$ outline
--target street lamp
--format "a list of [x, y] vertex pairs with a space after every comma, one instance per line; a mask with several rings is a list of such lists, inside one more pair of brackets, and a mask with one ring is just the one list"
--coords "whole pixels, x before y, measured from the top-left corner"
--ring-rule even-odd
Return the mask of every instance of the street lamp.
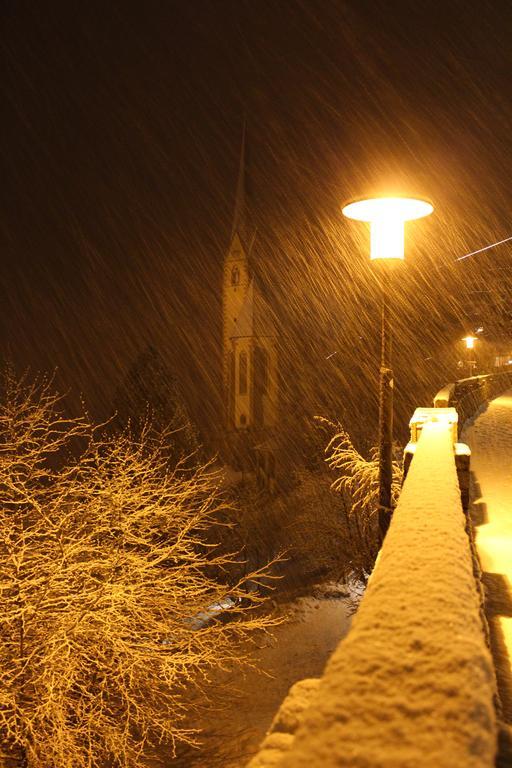
[[[347, 218], [370, 223], [370, 260], [392, 265], [404, 259], [404, 225], [406, 221], [422, 218], [432, 213], [434, 207], [427, 200], [405, 197], [362, 198], [351, 202], [342, 207], [342, 212]], [[381, 273], [382, 308], [381, 319], [381, 356], [379, 386], [379, 507], [378, 514], [380, 534], [383, 540], [389, 526], [392, 512], [392, 451], [393, 429], [393, 375], [391, 367], [391, 354], [392, 338], [390, 321], [391, 283], [391, 270], [385, 265]]]
[[474, 350], [474, 343], [477, 339], [477, 337], [469, 334], [462, 339], [466, 343], [467, 356], [467, 360], [469, 372], [469, 377], [472, 377], [474, 369], [476, 365], [476, 360], [472, 359], [473, 355], [472, 351]]

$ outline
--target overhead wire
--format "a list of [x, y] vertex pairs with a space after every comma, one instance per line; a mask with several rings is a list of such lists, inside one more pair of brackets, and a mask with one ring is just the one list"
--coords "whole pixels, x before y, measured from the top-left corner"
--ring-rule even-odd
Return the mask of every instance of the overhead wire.
[[495, 247], [512, 240], [512, 235], [506, 238], [466, 254], [457, 258], [456, 261], [462, 260]]

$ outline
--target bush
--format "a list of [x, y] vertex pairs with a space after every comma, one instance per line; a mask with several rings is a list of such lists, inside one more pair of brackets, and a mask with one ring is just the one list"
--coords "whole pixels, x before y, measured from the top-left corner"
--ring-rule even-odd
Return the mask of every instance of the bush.
[[[239, 643], [273, 621], [253, 610], [262, 600], [253, 592], [247, 594], [241, 581], [231, 588], [233, 621], [195, 622], [195, 618], [227, 593], [215, 575], [234, 560], [205, 541], [224, 503], [217, 493], [218, 477], [206, 466], [170, 469], [161, 443], [150, 438], [143, 429], [137, 441], [126, 432], [109, 437], [86, 417], [67, 419], [59, 412], [59, 400], [48, 381], [28, 382], [5, 374], [0, 415], [0, 524], [3, 532], [0, 557], [0, 636], [0, 726], [4, 763], [32, 768], [98, 768], [140, 765], [140, 756], [162, 743], [192, 742], [196, 734], [185, 725], [190, 687], [206, 685], [207, 670], [248, 660]], [[257, 580], [259, 575], [252, 573], [246, 579]]]
[[[371, 449], [369, 459], [364, 458], [354, 447], [348, 433], [340, 423], [333, 423], [321, 418], [317, 418], [321, 423], [331, 428], [334, 434], [325, 450], [329, 467], [339, 474], [330, 487], [343, 496], [344, 506], [348, 511], [347, 520], [350, 535], [354, 543], [353, 550], [356, 554], [353, 564], [354, 570], [361, 575], [371, 571], [379, 548], [380, 534], [378, 528], [378, 511], [379, 489], [378, 481], [379, 465], [377, 448]], [[395, 507], [399, 497], [401, 471], [400, 464], [394, 459], [393, 463], [392, 506]]]

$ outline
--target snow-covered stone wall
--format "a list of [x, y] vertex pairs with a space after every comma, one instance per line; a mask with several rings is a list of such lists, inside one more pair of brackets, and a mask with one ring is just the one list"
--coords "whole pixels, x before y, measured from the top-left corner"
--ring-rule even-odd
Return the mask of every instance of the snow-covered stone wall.
[[497, 373], [481, 375], [459, 380], [446, 385], [435, 395], [434, 402], [434, 407], [455, 407], [459, 417], [459, 435], [466, 421], [473, 416], [484, 403], [500, 394], [512, 386], [512, 370]]
[[445, 423], [425, 424], [385, 542], [350, 631], [331, 658], [318, 685], [308, 685], [306, 700], [301, 706], [300, 687], [291, 693], [295, 700], [284, 704], [284, 710], [298, 713], [295, 718], [277, 716], [272, 731], [249, 767], [310, 768], [465, 768], [492, 768], [496, 750], [496, 727], [494, 706], [495, 678], [491, 657], [485, 641], [479, 601], [453, 457], [453, 438]]

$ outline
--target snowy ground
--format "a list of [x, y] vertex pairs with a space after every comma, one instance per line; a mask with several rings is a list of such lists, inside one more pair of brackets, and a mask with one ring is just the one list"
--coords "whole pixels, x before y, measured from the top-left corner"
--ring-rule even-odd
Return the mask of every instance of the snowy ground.
[[505, 719], [512, 723], [512, 677], [511, 673], [512, 647], [512, 389], [494, 400], [467, 427], [461, 438], [471, 446], [472, 498], [472, 516], [476, 526], [476, 543], [483, 571], [486, 589], [487, 611], [491, 626], [492, 640]]
[[260, 671], [250, 670], [243, 674], [231, 675], [229, 682], [235, 685], [236, 693], [221, 705], [213, 706], [205, 715], [202, 725], [204, 746], [198, 751], [188, 751], [178, 759], [169, 759], [168, 768], [243, 768], [256, 751], [274, 716], [292, 684], [304, 678], [320, 676], [327, 660], [350, 626], [350, 618], [360, 594], [355, 587], [351, 592], [331, 586], [317, 588], [312, 596], [298, 598], [277, 608], [287, 619], [273, 631], [274, 638], [264, 640], [256, 655], [256, 664]]

